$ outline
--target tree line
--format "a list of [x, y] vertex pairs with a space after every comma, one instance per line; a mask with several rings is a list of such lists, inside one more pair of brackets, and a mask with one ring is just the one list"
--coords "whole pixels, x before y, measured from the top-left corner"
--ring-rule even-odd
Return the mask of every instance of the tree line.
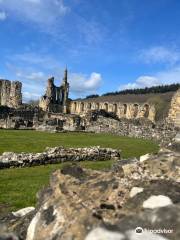
[[[163, 85], [156, 86], [150, 87], [140, 88], [132, 89], [128, 89], [120, 91], [110, 92], [103, 94], [102, 96], [108, 96], [117, 95], [122, 94], [120, 95], [135, 94], [140, 94], [157, 93], [164, 93], [173, 91], [177, 91], [180, 87], [180, 85], [178, 82], [177, 84]], [[100, 97], [100, 95], [96, 94], [91, 94], [93, 95], [87, 95], [85, 99], [95, 98]]]
[[180, 87], [180, 85], [178, 82], [177, 84], [163, 85], [143, 88], [131, 89], [121, 90], [123, 91], [109, 92], [102, 95], [103, 96], [116, 95], [120, 94], [124, 95], [129, 94], [140, 94], [157, 93], [164, 93], [173, 91], [177, 91]]

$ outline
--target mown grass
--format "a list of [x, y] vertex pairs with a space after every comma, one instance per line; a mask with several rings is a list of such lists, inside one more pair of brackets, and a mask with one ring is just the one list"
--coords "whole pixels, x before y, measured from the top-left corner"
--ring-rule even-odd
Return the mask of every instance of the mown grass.
[[[49, 181], [49, 177], [53, 170], [61, 169], [64, 164], [58, 164], [42, 166], [27, 168], [13, 169], [1, 170], [0, 173], [0, 211], [12, 211], [28, 206], [35, 206], [36, 202], [36, 194], [43, 186], [47, 186]], [[94, 163], [86, 161], [79, 164], [83, 167], [100, 170], [101, 169], [107, 169], [111, 167], [113, 161], [98, 162]], [[4, 208], [7, 203], [6, 210]], [[1, 210], [1, 204], [3, 208]]]
[[134, 157], [134, 156], [138, 157], [143, 154], [150, 152], [157, 151], [157, 144], [149, 140], [138, 139], [126, 137], [122, 137], [108, 134], [79, 133], [55, 133], [57, 134], [52, 133], [31, 131], [23, 130], [0, 130], [0, 154], [6, 151], [23, 152], [40, 152], [44, 151], [47, 146], [50, 147], [60, 146], [71, 147], [83, 147], [94, 146], [109, 147], [122, 150], [123, 158]]
[[[149, 152], [156, 152], [158, 148], [157, 144], [151, 141], [125, 137], [121, 137], [107, 134], [77, 133], [62, 133], [54, 134], [42, 132], [28, 131], [0, 130], [0, 154], [6, 151], [23, 152], [42, 152], [47, 146], [52, 147], [58, 146], [75, 147], [100, 146], [121, 149], [123, 154], [123, 158], [138, 157]], [[3, 211], [7, 211], [19, 209], [28, 206], [34, 206], [36, 202], [36, 194], [43, 186], [48, 184], [51, 172], [62, 167], [64, 164], [53, 164], [55, 165], [50, 165], [27, 168], [0, 170], [0, 213]], [[102, 161], [92, 162], [86, 161], [79, 164], [82, 166], [88, 168], [100, 170], [103, 169], [109, 169], [114, 161]]]

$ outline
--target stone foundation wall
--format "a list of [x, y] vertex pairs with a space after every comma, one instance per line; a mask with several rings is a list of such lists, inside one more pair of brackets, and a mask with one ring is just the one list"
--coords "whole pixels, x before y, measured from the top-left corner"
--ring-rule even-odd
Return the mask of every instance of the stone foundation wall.
[[38, 153], [23, 153], [19, 154], [10, 152], [6, 152], [2, 155], [0, 157], [0, 169], [6, 168], [23, 167], [29, 167], [33, 166], [49, 164], [53, 164], [71, 161], [71, 162], [76, 161], [83, 161], [87, 160], [91, 161], [116, 160], [120, 159], [120, 150], [116, 150], [109, 148], [92, 147], [90, 148], [71, 148], [57, 147], [55, 148], [47, 148], [46, 152]]

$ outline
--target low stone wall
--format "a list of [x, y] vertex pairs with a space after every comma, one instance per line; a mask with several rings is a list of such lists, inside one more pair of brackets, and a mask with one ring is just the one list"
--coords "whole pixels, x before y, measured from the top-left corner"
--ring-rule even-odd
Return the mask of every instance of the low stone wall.
[[96, 120], [94, 121], [90, 120], [86, 127], [86, 131], [98, 133], [102, 132], [116, 134], [122, 136], [127, 136], [131, 137], [149, 139], [157, 141], [163, 145], [165, 145], [171, 142], [176, 135], [180, 130], [180, 129], [176, 128], [173, 124], [167, 122], [151, 123], [153, 122], [146, 120], [148, 119], [142, 119], [130, 120], [124, 119], [118, 120], [101, 116], [98, 116]]
[[72, 148], [56, 147], [54, 148], [47, 148], [45, 152], [39, 153], [19, 153], [21, 154], [11, 152], [7, 152], [3, 153], [4, 154], [0, 156], [0, 169], [8, 168], [23, 167], [28, 167], [40, 165], [61, 163], [69, 161], [73, 162], [74, 161], [84, 161], [86, 160], [93, 161], [116, 160], [120, 159], [120, 150], [116, 150], [109, 148], [92, 147], [88, 148]]

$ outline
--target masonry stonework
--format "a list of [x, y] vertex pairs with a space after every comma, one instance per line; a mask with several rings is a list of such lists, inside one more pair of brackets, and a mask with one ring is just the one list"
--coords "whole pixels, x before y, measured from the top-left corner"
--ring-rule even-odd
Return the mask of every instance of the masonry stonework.
[[174, 122], [174, 124], [178, 127], [180, 127], [180, 88], [175, 94], [172, 99], [171, 103], [171, 107], [169, 111], [168, 119], [173, 122]]
[[154, 105], [147, 103], [129, 103], [113, 102], [115, 103], [103, 102], [98, 103], [96, 102], [90, 102], [76, 101], [72, 101], [70, 104], [70, 111], [72, 114], [76, 114], [83, 115], [89, 112], [89, 111], [98, 110], [104, 110], [109, 113], [114, 113], [117, 117], [122, 118], [133, 119], [142, 118], [146, 118], [152, 121], [156, 120], [155, 119], [155, 109]]
[[22, 83], [18, 81], [12, 81], [12, 82], [8, 80], [0, 80], [0, 105], [5, 106], [16, 108], [17, 108], [22, 105], [22, 95], [21, 91], [22, 87]]
[[40, 99], [39, 107], [48, 112], [58, 112], [67, 113], [68, 111], [68, 102], [69, 88], [69, 84], [67, 81], [67, 68], [65, 71], [62, 85], [59, 87], [55, 86], [54, 83], [54, 77], [48, 79], [48, 82], [46, 92], [44, 96]]

